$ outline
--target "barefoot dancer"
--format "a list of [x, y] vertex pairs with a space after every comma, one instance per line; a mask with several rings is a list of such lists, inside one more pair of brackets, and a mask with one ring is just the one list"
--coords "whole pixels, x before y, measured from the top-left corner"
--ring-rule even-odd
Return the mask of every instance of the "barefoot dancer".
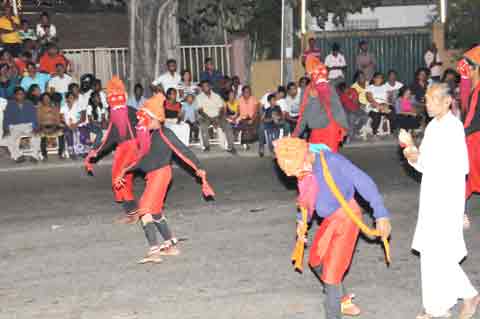
[[[352, 303], [353, 296], [345, 293], [342, 283], [346, 272], [350, 265], [360, 227], [365, 225], [361, 222], [357, 223], [354, 219], [361, 220], [361, 209], [354, 198], [355, 189], [368, 201], [373, 209], [377, 224], [377, 230], [370, 233], [386, 241], [390, 234], [391, 228], [388, 211], [385, 207], [381, 196], [375, 184], [371, 178], [340, 154], [332, 152], [326, 144], [317, 144], [312, 147], [317, 154], [311, 152], [307, 142], [298, 138], [282, 138], [275, 143], [275, 151], [278, 164], [287, 176], [296, 176], [298, 180], [299, 193], [298, 204], [307, 210], [311, 219], [314, 210], [319, 217], [324, 218], [315, 235], [310, 251], [309, 263], [312, 269], [325, 286], [326, 296], [325, 306], [327, 319], [340, 319], [344, 315], [356, 316], [360, 314], [360, 308]], [[306, 229], [303, 218], [297, 220], [297, 233], [301, 240], [304, 236], [302, 229]], [[350, 213], [356, 217], [351, 218]]]
[[[124, 163], [131, 161], [137, 157], [133, 147], [136, 143], [133, 129], [136, 123], [136, 110], [132, 108], [127, 107], [126, 103], [127, 99], [124, 84], [119, 78], [115, 76], [107, 83], [107, 99], [110, 109], [110, 122], [102, 143], [98, 148], [91, 151], [86, 158], [84, 163], [87, 170], [90, 174], [93, 174], [93, 164], [97, 162], [103, 157], [116, 150], [113, 160], [112, 169], [112, 184], [118, 176]], [[136, 222], [137, 220], [133, 213], [137, 208], [133, 190], [133, 174], [128, 173], [125, 177], [125, 186], [121, 189], [113, 187], [112, 188], [116, 202], [121, 203], [124, 209], [126, 215], [117, 220], [117, 222], [130, 224]], [[124, 149], [129, 150], [133, 152], [123, 152]]]
[[[123, 152], [137, 151], [138, 144], [138, 156], [134, 161], [123, 167], [114, 184], [116, 188], [121, 190], [125, 185], [125, 176], [136, 171], [141, 171], [146, 174], [146, 185], [138, 205], [138, 209], [135, 213], [141, 220], [147, 241], [150, 247], [146, 257], [140, 260], [138, 263], [161, 262], [160, 255], [176, 255], [180, 252], [176, 247], [177, 240], [172, 235], [163, 212], [164, 201], [172, 176], [172, 170], [171, 163], [173, 154], [192, 168], [198, 177], [202, 178], [203, 192], [206, 197], [214, 196], [213, 191], [206, 180], [206, 172], [199, 168], [200, 164], [193, 152], [180, 141], [171, 130], [163, 126], [165, 118], [163, 104], [165, 99], [163, 95], [159, 94], [146, 101], [144, 105], [137, 114], [139, 121], [137, 127], [137, 145], [131, 145]], [[157, 229], [165, 241], [163, 245], [159, 245], [156, 235]]]

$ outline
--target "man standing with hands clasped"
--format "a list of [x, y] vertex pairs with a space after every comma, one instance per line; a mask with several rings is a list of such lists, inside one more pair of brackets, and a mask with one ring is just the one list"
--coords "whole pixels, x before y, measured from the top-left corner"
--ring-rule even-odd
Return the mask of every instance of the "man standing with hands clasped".
[[444, 84], [433, 84], [427, 92], [426, 97], [427, 112], [433, 119], [427, 126], [421, 146], [417, 149], [410, 134], [402, 130], [399, 137], [400, 143], [405, 147], [404, 154], [410, 165], [423, 174], [421, 188], [418, 221], [413, 241], [412, 248], [420, 253], [423, 307], [425, 311], [417, 316], [417, 319], [428, 319], [438, 317], [451, 317], [450, 309], [456, 304], [458, 299], [463, 299], [463, 305], [459, 318], [464, 319], [473, 317], [480, 302], [480, 296], [461, 267], [459, 263], [467, 254], [463, 234], [464, 222], [465, 189], [466, 185], [465, 178], [469, 171], [468, 156], [463, 125], [450, 111], [450, 106], [452, 102], [448, 87]]

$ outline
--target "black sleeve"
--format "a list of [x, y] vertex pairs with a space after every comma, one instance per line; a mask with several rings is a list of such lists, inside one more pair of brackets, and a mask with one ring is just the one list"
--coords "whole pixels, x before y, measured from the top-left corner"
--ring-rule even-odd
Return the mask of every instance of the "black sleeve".
[[[192, 152], [190, 148], [189, 148], [179, 140], [177, 136], [169, 129], [165, 127], [162, 130], [165, 136], [181, 154], [194, 163], [197, 168], [199, 169], [201, 168], [201, 164], [196, 155]], [[175, 152], [173, 152], [177, 158], [179, 158], [178, 157]]]
[[111, 153], [116, 147], [118, 143], [119, 139], [119, 135], [118, 131], [115, 126], [112, 126], [111, 130], [106, 138], [106, 140], [103, 144], [98, 150], [97, 148], [97, 157], [93, 159], [94, 163], [99, 161], [104, 157]]
[[128, 108], [128, 113], [129, 121], [131, 125], [134, 135], [135, 133], [135, 127], [137, 124], [138, 120], [136, 115], [137, 111], [135, 108], [129, 107]]

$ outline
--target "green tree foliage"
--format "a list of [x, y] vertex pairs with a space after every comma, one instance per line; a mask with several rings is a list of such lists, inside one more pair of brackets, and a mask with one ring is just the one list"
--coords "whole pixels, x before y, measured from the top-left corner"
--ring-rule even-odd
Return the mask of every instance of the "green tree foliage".
[[464, 49], [480, 43], [480, 36], [479, 38], [480, 30], [480, 0], [448, 0], [447, 23], [447, 42], [450, 47], [455, 48]]
[[383, 2], [380, 0], [334, 0], [336, 1], [328, 0], [312, 0], [306, 2], [312, 15], [317, 18], [319, 26], [323, 27], [328, 20], [329, 13], [333, 15], [333, 19], [332, 22], [336, 25], [343, 25], [348, 14], [361, 12], [362, 8], [374, 8]]

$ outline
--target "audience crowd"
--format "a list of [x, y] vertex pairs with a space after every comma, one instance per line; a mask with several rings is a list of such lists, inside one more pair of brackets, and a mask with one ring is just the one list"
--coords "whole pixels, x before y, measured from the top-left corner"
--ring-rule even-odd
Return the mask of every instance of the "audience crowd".
[[[4, 15], [0, 19], [0, 37], [2, 48], [0, 55], [0, 123], [3, 135], [0, 139], [0, 146], [6, 146], [15, 162], [45, 160], [54, 149], [60, 158], [74, 159], [86, 155], [91, 148], [100, 144], [109, 119], [107, 100], [101, 81], [91, 74], [84, 74], [77, 84], [69, 74], [71, 64], [59, 50], [57, 32], [47, 13], [42, 13], [35, 28], [31, 28], [29, 21], [13, 16], [11, 8], [7, 5]], [[200, 144], [204, 152], [208, 152], [213, 139], [220, 141], [227, 152], [236, 153], [236, 144], [240, 144], [243, 149], [248, 149], [252, 143], [258, 142], [258, 155], [263, 157], [266, 149], [272, 152], [272, 144], [275, 139], [292, 133], [296, 126], [301, 106], [303, 93], [310, 81], [307, 74], [295, 82], [285, 83], [257, 98], [248, 84], [241, 82], [239, 77], [226, 75], [216, 69], [213, 58], [206, 58], [198, 83], [194, 82], [191, 71], [187, 69], [178, 71], [176, 59], [166, 61], [166, 72], [153, 81], [150, 88], [153, 95], [161, 91], [165, 96], [166, 125], [187, 145]], [[425, 66], [417, 70], [414, 79], [399, 79], [396, 70], [389, 70], [385, 75], [377, 69], [376, 57], [369, 51], [368, 41], [360, 41], [355, 66], [348, 65], [339, 45], [335, 42], [323, 62], [328, 69], [328, 79], [331, 86], [336, 90], [348, 119], [349, 131], [344, 142], [349, 143], [359, 139], [374, 140], [389, 135], [402, 127], [418, 134], [428, 121], [425, 111], [425, 91], [434, 82], [446, 82], [457, 98], [459, 77], [455, 70], [449, 69], [442, 74], [442, 64], [435, 44], [424, 54]], [[138, 110], [146, 102], [145, 88], [137, 83], [127, 105]], [[321, 58], [321, 49], [316, 47], [315, 39], [310, 39], [308, 49], [303, 53], [302, 62], [309, 54]], [[356, 72], [351, 82], [345, 77], [347, 68], [354, 68]], [[457, 100], [452, 107], [454, 113], [460, 116]]]

